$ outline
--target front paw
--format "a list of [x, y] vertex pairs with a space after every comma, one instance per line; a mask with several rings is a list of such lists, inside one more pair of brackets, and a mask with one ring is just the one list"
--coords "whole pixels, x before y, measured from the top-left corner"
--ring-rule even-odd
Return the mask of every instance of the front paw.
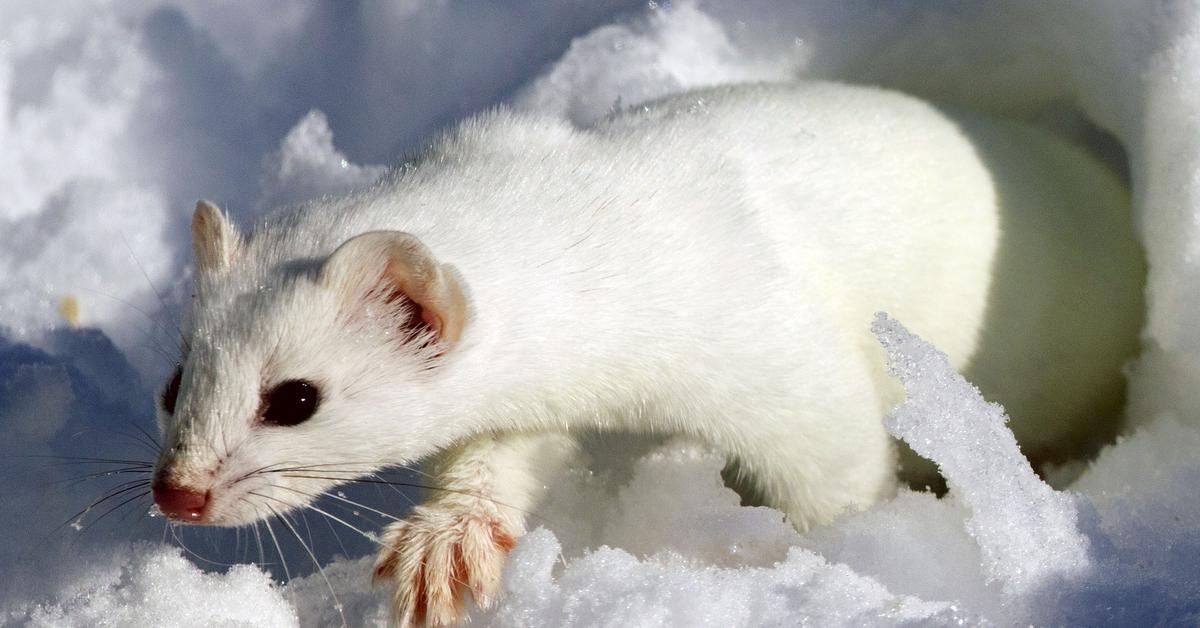
[[403, 627], [426, 625], [443, 626], [457, 623], [464, 618], [463, 596], [469, 591], [479, 607], [489, 607], [498, 592], [502, 567], [520, 532], [519, 527], [495, 514], [460, 506], [435, 504], [415, 507], [408, 519], [387, 526], [374, 570], [374, 583], [389, 581], [394, 585], [393, 612], [397, 625]]

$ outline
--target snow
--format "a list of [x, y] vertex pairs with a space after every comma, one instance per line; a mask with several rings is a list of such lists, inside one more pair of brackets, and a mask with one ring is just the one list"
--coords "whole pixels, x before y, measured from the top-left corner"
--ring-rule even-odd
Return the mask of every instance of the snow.
[[267, 209], [291, 203], [301, 202], [326, 194], [333, 195], [369, 185], [386, 172], [386, 166], [361, 166], [349, 162], [345, 156], [334, 147], [333, 136], [326, 117], [320, 110], [312, 110], [293, 127], [283, 139], [279, 150], [268, 157], [262, 188], [260, 205]]
[[[149, 505], [139, 486], [76, 515], [107, 489], [144, 479], [143, 468], [40, 456], [96, 456], [141, 461], [153, 458], [151, 391], [169, 372], [176, 352], [174, 323], [189, 292], [187, 219], [196, 198], [213, 198], [243, 223], [271, 207], [366, 185], [454, 120], [498, 103], [554, 113], [580, 125], [650, 98], [704, 85], [810, 76], [889, 85], [927, 97], [1026, 118], [1086, 145], [1129, 176], [1150, 269], [1144, 352], [1130, 368], [1129, 432], [1079, 472], [1064, 490], [1052, 490], [1018, 457], [1000, 407], [988, 404], [929, 346], [886, 317], [875, 325], [908, 398], [887, 420], [888, 429], [940, 465], [952, 490], [944, 499], [912, 491], [801, 537], [772, 509], [744, 506], [719, 478], [723, 460], [701, 447], [681, 440], [631, 447], [627, 461], [575, 470], [556, 487], [511, 557], [501, 605], [474, 618], [497, 625], [1107, 625], [1196, 624], [1200, 619], [1200, 399], [1200, 175], [1200, 8], [1189, 2], [923, 2], [747, 0], [743, 2], [444, 3], [433, 0], [387, 3], [262, 6], [254, 3], [78, 0], [48, 3], [17, 0], [0, 4], [0, 356], [0, 459], [5, 479], [0, 521], [10, 541], [0, 546], [0, 622], [36, 626], [143, 625], [382, 625], [387, 618], [386, 593], [370, 589], [370, 541], [312, 515], [294, 524], [321, 560], [320, 572], [282, 524], [243, 532], [165, 528], [161, 520], [141, 516]], [[346, 489], [350, 498], [400, 516], [411, 495]], [[374, 531], [386, 522], [361, 507], [355, 524]]]
[[1055, 491], [1039, 479], [1021, 452], [1001, 406], [984, 401], [978, 390], [952, 369], [946, 356], [905, 330], [902, 325], [880, 313], [871, 329], [887, 352], [890, 372], [904, 384], [907, 399], [883, 420], [890, 434], [906, 441], [920, 456], [935, 461], [951, 492], [972, 512], [964, 525], [981, 549], [983, 567], [990, 580], [1000, 580], [1009, 595], [1025, 594], [1056, 575], [1072, 576], [1084, 572], [1088, 566], [1089, 543], [1078, 531], [1077, 512], [1070, 496]]
[[58, 604], [34, 606], [28, 616], [28, 625], [42, 627], [115, 625], [132, 626], [200, 625], [199, 617], [208, 625], [248, 625], [279, 626], [296, 625], [296, 610], [274, 589], [270, 578], [254, 567], [247, 565], [236, 566], [223, 575], [206, 574], [198, 570], [175, 550], [163, 545], [137, 544], [131, 550], [85, 566], [83, 577], [68, 580], [63, 587], [65, 601]]
[[783, 81], [794, 75], [804, 60], [803, 47], [773, 52], [769, 55], [747, 54], [735, 47], [723, 25], [693, 4], [683, 3], [671, 12], [653, 11], [631, 22], [604, 26], [573, 41], [563, 57], [548, 70], [519, 92], [512, 105], [519, 109], [552, 113], [581, 125], [592, 122], [616, 109], [687, 90], [729, 83], [759, 81]]
[[922, 601], [915, 597], [892, 594], [881, 585], [843, 566], [831, 565], [813, 553], [795, 549], [774, 566], [725, 569], [696, 562], [694, 558], [668, 553], [644, 561], [625, 551], [604, 546], [568, 564], [557, 578], [552, 573], [560, 548], [553, 534], [542, 528], [531, 533], [515, 551], [505, 579], [506, 598], [500, 609], [488, 618], [502, 625], [543, 626], [748, 626], [800, 624], [829, 625], [900, 624], [904, 622], [979, 623], [980, 619], [960, 612], [951, 603]]

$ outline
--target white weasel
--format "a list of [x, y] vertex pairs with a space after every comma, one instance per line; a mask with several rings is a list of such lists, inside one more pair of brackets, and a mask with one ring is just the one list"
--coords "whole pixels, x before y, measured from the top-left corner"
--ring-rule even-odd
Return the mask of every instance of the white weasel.
[[[879, 418], [898, 399], [868, 329], [874, 311], [886, 310], [949, 354], [957, 367], [992, 374], [1028, 407], [1026, 439], [1045, 447], [1120, 399], [1120, 365], [1135, 346], [1141, 263], [1129, 229], [1125, 193], [1118, 180], [1082, 152], [1024, 126], [946, 114], [911, 97], [873, 88], [809, 83], [729, 87], [685, 94], [617, 115], [589, 130], [500, 110], [465, 121], [422, 156], [369, 190], [268, 215], [245, 238], [215, 206], [201, 201], [194, 216], [195, 294], [185, 326], [182, 366], [161, 397], [165, 444], [154, 478], [156, 502], [175, 520], [239, 526], [306, 503], [339, 481], [443, 452], [434, 471], [441, 491], [386, 531], [375, 575], [393, 582], [398, 623], [449, 623], [459, 618], [465, 588], [484, 606], [495, 597], [501, 567], [545, 481], [571, 459], [577, 430], [623, 430], [694, 435], [736, 458], [764, 495], [801, 530], [890, 496], [896, 488], [894, 450]], [[1038, 272], [1016, 277], [1015, 303], [996, 303], [1005, 256]], [[989, 341], [1027, 370], [1021, 377], [979, 360]], [[1035, 411], [1046, 393], [1054, 397], [1054, 420]], [[999, 339], [989, 327], [992, 312], [1004, 312]], [[997, 186], [1007, 175], [1020, 185], [1015, 195]]]

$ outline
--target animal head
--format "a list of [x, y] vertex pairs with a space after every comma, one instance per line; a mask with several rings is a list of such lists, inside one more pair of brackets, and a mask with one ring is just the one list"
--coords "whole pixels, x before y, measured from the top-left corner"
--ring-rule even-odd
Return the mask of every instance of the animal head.
[[456, 270], [442, 263], [412, 234], [378, 230], [351, 237], [325, 256], [310, 260], [280, 259], [280, 252], [257, 249], [215, 205], [202, 201], [196, 206], [192, 226], [195, 273], [194, 295], [184, 328], [181, 362], [158, 396], [158, 415], [163, 444], [152, 483], [156, 502], [167, 516], [180, 521], [233, 525], [249, 523], [306, 504], [331, 486], [427, 453], [440, 420], [433, 401], [441, 369], [454, 355], [468, 322], [467, 300]]

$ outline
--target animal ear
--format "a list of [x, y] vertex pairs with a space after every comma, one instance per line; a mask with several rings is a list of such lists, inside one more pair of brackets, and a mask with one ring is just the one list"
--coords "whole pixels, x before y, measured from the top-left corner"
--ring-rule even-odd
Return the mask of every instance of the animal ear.
[[217, 206], [207, 200], [199, 200], [196, 206], [191, 225], [193, 248], [197, 271], [201, 273], [221, 273], [228, 269], [241, 245], [242, 239], [238, 229]]
[[379, 298], [390, 303], [400, 296], [408, 299], [415, 309], [415, 317], [435, 333], [439, 342], [446, 347], [453, 346], [461, 337], [467, 316], [467, 302], [457, 271], [449, 265], [439, 263], [428, 248], [413, 235], [397, 231], [376, 231], [362, 234], [348, 240], [333, 252], [325, 262], [320, 273], [320, 281], [329, 288], [340, 292], [344, 303], [360, 303], [371, 298]]

